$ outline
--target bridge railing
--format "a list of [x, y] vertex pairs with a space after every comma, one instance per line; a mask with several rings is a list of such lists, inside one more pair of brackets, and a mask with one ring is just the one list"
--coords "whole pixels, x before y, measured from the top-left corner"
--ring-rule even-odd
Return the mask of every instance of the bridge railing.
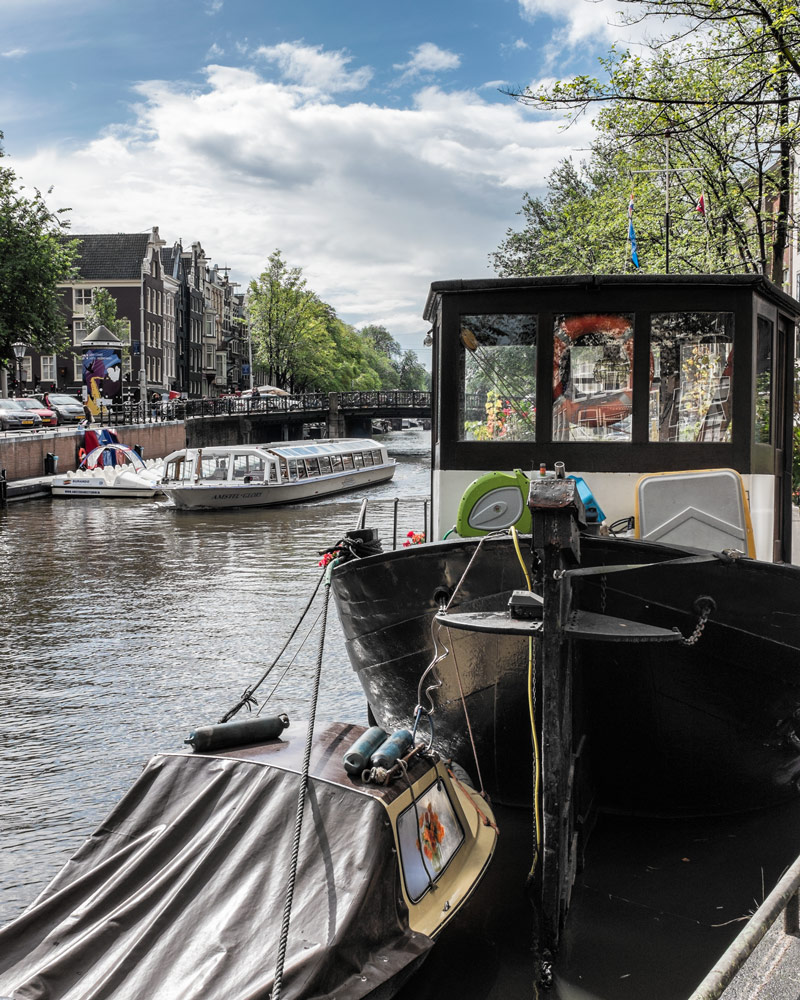
[[[100, 425], [114, 425], [156, 422], [194, 417], [216, 416], [240, 414], [305, 413], [319, 417], [328, 413], [330, 408], [330, 394], [322, 392], [284, 395], [263, 394], [256, 397], [226, 397], [195, 399], [177, 399], [165, 401], [141, 403], [121, 403], [104, 406], [94, 421]], [[399, 415], [405, 410], [416, 410], [430, 407], [430, 392], [396, 390], [364, 392], [358, 391], [338, 393], [340, 408], [349, 410], [372, 409], [379, 407], [396, 409]]]
[[391, 390], [387, 391], [347, 391], [339, 393], [339, 407], [349, 409], [388, 407], [395, 408], [399, 411], [406, 409], [412, 409], [429, 408], [431, 404], [431, 393], [413, 390]]

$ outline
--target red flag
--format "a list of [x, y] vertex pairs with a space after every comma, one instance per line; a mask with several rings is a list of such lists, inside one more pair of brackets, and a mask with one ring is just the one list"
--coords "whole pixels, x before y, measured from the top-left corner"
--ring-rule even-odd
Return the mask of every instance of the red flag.
[[705, 217], [706, 214], [704, 198], [704, 194], [701, 194], [700, 198], [695, 210], [702, 216]]

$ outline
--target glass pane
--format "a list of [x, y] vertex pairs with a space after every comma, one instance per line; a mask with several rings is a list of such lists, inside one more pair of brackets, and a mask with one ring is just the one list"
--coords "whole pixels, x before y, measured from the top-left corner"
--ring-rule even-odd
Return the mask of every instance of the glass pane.
[[522, 314], [493, 314], [489, 315], [463, 315], [460, 320], [460, 335], [463, 348], [459, 406], [459, 434], [461, 440], [486, 441], [531, 441], [535, 439], [536, 336], [537, 316]]
[[633, 346], [633, 316], [629, 314], [574, 314], [556, 316], [554, 321], [553, 390], [553, 441], [631, 441]]
[[652, 374], [649, 405], [649, 440], [665, 442], [729, 442], [731, 438], [733, 355], [733, 313], [678, 312], [653, 315], [651, 319], [651, 364]]
[[756, 383], [756, 394], [754, 420], [754, 439], [756, 443], [771, 443], [772, 439], [772, 386], [773, 322], [762, 316], [757, 317]]
[[412, 902], [418, 901], [443, 872], [464, 841], [464, 833], [444, 786], [438, 781], [418, 797], [416, 803], [407, 807], [399, 816], [397, 822], [397, 832], [400, 849], [400, 861], [407, 893]]

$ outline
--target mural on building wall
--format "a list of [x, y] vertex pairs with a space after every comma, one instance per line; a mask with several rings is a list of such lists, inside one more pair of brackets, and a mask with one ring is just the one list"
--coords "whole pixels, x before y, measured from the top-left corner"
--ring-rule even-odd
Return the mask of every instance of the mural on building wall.
[[115, 403], [121, 392], [121, 360], [115, 349], [105, 348], [89, 349], [83, 356], [83, 382], [87, 391], [86, 404], [94, 416], [100, 414], [101, 398]]

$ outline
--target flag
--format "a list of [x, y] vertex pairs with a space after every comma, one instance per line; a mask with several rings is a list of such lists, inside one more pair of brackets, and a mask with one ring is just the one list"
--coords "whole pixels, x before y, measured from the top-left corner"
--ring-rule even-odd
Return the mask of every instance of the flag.
[[632, 193], [630, 197], [628, 208], [629, 225], [628, 230], [628, 240], [630, 241], [631, 253], [631, 259], [636, 269], [640, 268], [637, 250], [637, 243], [633, 223], [634, 198]]
[[706, 213], [704, 197], [704, 194], [701, 193], [701, 195], [695, 210], [698, 213], [703, 217], [705, 217]]

